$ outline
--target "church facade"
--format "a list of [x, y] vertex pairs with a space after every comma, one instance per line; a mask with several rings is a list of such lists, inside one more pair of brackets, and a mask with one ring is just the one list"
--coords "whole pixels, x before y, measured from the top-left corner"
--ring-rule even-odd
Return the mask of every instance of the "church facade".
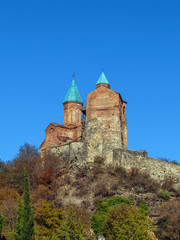
[[40, 147], [40, 151], [41, 155], [45, 150], [51, 149], [58, 148], [62, 146], [68, 145], [73, 142], [81, 142], [85, 141], [90, 143], [92, 138], [93, 144], [101, 145], [106, 142], [110, 148], [118, 148], [127, 149], [127, 133], [126, 110], [126, 106], [127, 102], [124, 101], [119, 93], [111, 89], [108, 81], [103, 71], [101, 75], [96, 84], [96, 89], [88, 94], [87, 95], [86, 107], [83, 108], [83, 102], [75, 82], [73, 79], [63, 102], [63, 125], [56, 123], [50, 123], [45, 132], [46, 135], [44, 140]]
[[40, 154], [42, 157], [47, 150], [59, 156], [61, 161], [68, 161], [69, 163], [73, 163], [78, 167], [84, 165], [91, 166], [97, 156], [100, 156], [104, 158], [104, 163], [125, 168], [125, 169], [129, 170], [133, 168], [137, 168], [141, 171], [147, 172], [154, 179], [161, 181], [171, 176], [174, 177], [180, 181], [180, 166], [149, 157], [146, 151], [134, 150], [127, 149], [127, 135], [126, 112], [126, 102], [124, 101], [119, 93], [111, 89], [108, 81], [103, 72], [96, 84], [95, 90], [87, 94], [86, 107], [83, 107], [83, 103], [81, 97], [74, 80], [72, 82], [63, 102], [63, 125], [51, 122], [45, 131], [46, 135], [45, 139], [40, 147]]

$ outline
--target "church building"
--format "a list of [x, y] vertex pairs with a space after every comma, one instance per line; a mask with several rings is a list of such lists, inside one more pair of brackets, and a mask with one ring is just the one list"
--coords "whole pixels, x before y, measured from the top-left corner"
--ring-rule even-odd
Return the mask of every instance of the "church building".
[[[96, 142], [98, 147], [99, 142], [106, 141], [106, 146], [111, 146], [120, 148], [127, 149], [127, 134], [126, 111], [126, 106], [127, 102], [124, 101], [119, 93], [111, 89], [108, 81], [103, 71], [101, 75], [96, 83], [96, 89], [88, 94], [87, 95], [86, 107], [83, 107], [83, 102], [77, 87], [74, 78], [71, 84], [64, 99], [63, 104], [63, 125], [56, 123], [51, 122], [45, 131], [46, 136], [43, 142], [40, 147], [40, 152], [41, 154], [48, 149], [55, 148], [61, 149], [60, 146], [68, 145], [73, 142], [81, 142], [85, 141], [85, 134], [86, 136], [86, 142], [92, 139], [96, 138], [93, 144]], [[93, 125], [91, 124], [95, 121], [100, 124]], [[95, 134], [98, 132], [98, 135]], [[87, 145], [90, 146], [90, 143]]]

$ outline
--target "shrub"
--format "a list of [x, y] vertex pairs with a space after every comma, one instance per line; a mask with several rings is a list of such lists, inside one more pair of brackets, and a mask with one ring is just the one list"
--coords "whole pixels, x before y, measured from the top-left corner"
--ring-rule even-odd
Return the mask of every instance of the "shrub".
[[160, 160], [162, 161], [169, 162], [170, 162], [170, 159], [161, 157], [156, 158]]
[[157, 223], [158, 228], [157, 231], [157, 236], [159, 240], [165, 240], [163, 239], [170, 240], [175, 240], [179, 239], [180, 229], [179, 231], [180, 221], [180, 200], [178, 197], [176, 200], [168, 201], [163, 203], [160, 209], [161, 214], [160, 217], [160, 218]]
[[76, 186], [76, 191], [74, 193], [75, 196], [77, 196], [81, 197], [87, 194], [88, 192], [88, 187], [86, 183], [82, 180], [81, 180], [74, 182], [74, 184], [72, 185]]
[[127, 178], [127, 173], [125, 169], [126, 168], [124, 168], [120, 166], [116, 166], [114, 170], [117, 174], [125, 178], [126, 176]]
[[66, 210], [66, 215], [60, 228], [59, 234], [58, 235], [58, 239], [64, 240], [65, 239], [70, 240], [68, 239], [73, 240], [82, 239], [84, 223], [79, 219], [78, 218], [78, 217], [71, 204]]
[[8, 199], [2, 203], [1, 208], [2, 215], [4, 216], [4, 222], [3, 222], [5, 226], [6, 230], [8, 228], [9, 231], [13, 231], [15, 227], [17, 215], [17, 201], [14, 199], [8, 198], [10, 199]]
[[146, 216], [133, 206], [125, 204], [121, 205], [115, 206], [110, 209], [106, 218], [104, 226], [104, 234], [107, 239], [116, 240], [120, 239], [127, 240], [131, 239], [136, 240], [149, 240], [153, 238], [149, 235], [149, 231], [153, 229], [152, 223], [150, 221]]
[[109, 208], [118, 204], [127, 203], [125, 204], [129, 204], [132, 202], [128, 199], [117, 196], [115, 196], [107, 200], [97, 201], [96, 204], [98, 208], [97, 214], [92, 216], [91, 221], [91, 226], [94, 231], [96, 235], [96, 236], [101, 235], [103, 235], [104, 227], [104, 222], [108, 212]]
[[64, 214], [61, 208], [54, 208], [52, 202], [44, 200], [45, 201], [40, 201], [34, 205], [36, 212], [35, 216], [35, 220], [38, 225], [37, 227], [38, 227], [39, 232], [42, 237], [51, 237], [53, 232], [56, 233], [62, 222], [62, 221]]
[[118, 189], [119, 185], [118, 181], [110, 181], [110, 188], [112, 191], [116, 191]]
[[142, 203], [140, 203], [139, 205], [140, 209], [138, 210], [146, 216], [148, 216], [149, 212], [149, 209], [147, 205]]
[[137, 193], [138, 191], [143, 192], [157, 192], [160, 186], [160, 184], [152, 179], [150, 177], [147, 172], [141, 172], [139, 169], [135, 168], [131, 168], [127, 176], [127, 186], [131, 188], [133, 187]]
[[76, 179], [83, 178], [87, 176], [87, 169], [88, 171], [87, 167], [82, 167], [79, 169], [78, 170], [76, 174]]
[[54, 174], [55, 174], [53, 169], [47, 169], [45, 170], [41, 173], [41, 174], [39, 178], [39, 183], [45, 185], [49, 185], [53, 182]]
[[176, 161], [174, 160], [170, 163], [178, 165], [180, 164]]
[[49, 186], [41, 185], [40, 184], [36, 190], [35, 188], [31, 195], [31, 197], [32, 203], [36, 203], [40, 200], [43, 200], [50, 201], [54, 200], [55, 196], [55, 192], [50, 189], [49, 190]]
[[159, 192], [158, 195], [160, 197], [164, 200], [168, 200], [170, 197], [169, 193], [166, 191], [162, 192]]
[[96, 156], [94, 160], [94, 165], [102, 166], [104, 164], [105, 160], [104, 158], [100, 156]]
[[101, 182], [97, 182], [94, 188], [94, 195], [97, 196], [108, 197], [110, 195], [110, 191], [107, 186], [107, 183], [103, 181], [99, 181]]
[[167, 190], [170, 191], [174, 191], [174, 187], [173, 187], [178, 181], [174, 178], [175, 177], [169, 176], [165, 178], [162, 184], [162, 188]]

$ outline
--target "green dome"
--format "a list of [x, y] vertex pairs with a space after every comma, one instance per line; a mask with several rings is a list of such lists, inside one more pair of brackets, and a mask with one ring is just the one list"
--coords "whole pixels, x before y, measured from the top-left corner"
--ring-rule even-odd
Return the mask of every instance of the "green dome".
[[96, 85], [101, 84], [99, 83], [109, 84], [109, 83], [104, 73], [103, 71], [100, 77], [96, 83]]
[[83, 103], [82, 100], [82, 99], [78, 90], [76, 84], [74, 80], [72, 80], [71, 86], [70, 86], [63, 102], [63, 103], [73, 101]]

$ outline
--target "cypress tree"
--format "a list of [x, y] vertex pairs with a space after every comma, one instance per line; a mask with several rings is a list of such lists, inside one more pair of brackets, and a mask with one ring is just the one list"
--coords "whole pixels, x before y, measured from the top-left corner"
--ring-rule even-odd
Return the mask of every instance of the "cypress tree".
[[0, 213], [0, 235], [2, 231], [2, 226], [4, 217], [3, 216], [1, 212]]
[[21, 223], [22, 217], [22, 204], [20, 196], [19, 195], [18, 202], [17, 217], [16, 229], [16, 233], [15, 238], [16, 240], [20, 240], [21, 238], [21, 231], [22, 227]]
[[34, 219], [34, 214], [33, 210], [31, 206], [30, 198], [29, 183], [28, 175], [25, 169], [24, 172], [24, 190], [23, 201], [23, 205], [21, 204], [21, 200], [19, 196], [18, 205], [17, 223], [16, 228], [16, 240], [31, 240], [34, 232], [34, 223], [33, 225]]

